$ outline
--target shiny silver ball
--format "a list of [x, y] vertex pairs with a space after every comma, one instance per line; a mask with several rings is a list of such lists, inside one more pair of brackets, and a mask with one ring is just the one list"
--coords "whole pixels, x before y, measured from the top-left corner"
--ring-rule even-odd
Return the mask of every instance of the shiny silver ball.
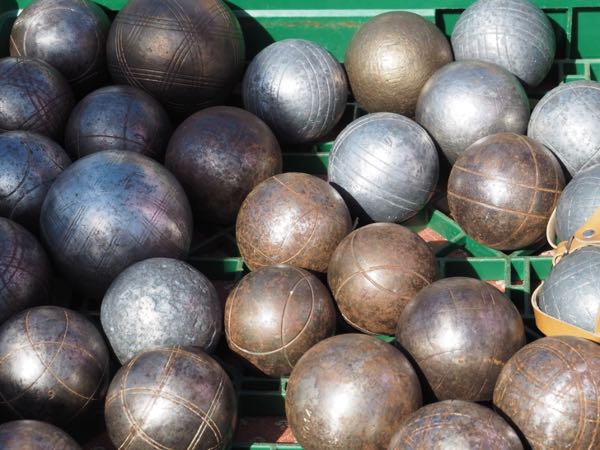
[[482, 138], [495, 133], [506, 132], [525, 134], [530, 112], [529, 100], [523, 87], [516, 77], [501, 67], [491, 63], [480, 61], [458, 61], [449, 64], [438, 70], [426, 83], [419, 97], [416, 112], [416, 121], [429, 132], [449, 161], [453, 164], [469, 145]]
[[498, 64], [516, 76], [528, 86], [536, 86], [541, 83], [550, 70], [556, 49], [556, 39], [551, 23], [542, 10], [528, 0], [478, 0], [462, 13], [453, 30], [451, 41], [456, 60], [480, 60]]
[[0, 448], [4, 450], [79, 450], [82, 448], [67, 433], [53, 425], [43, 422], [31, 420], [19, 420], [3, 423], [0, 427]]
[[376, 222], [403, 222], [422, 209], [432, 196], [437, 182], [439, 165], [437, 150], [432, 140], [426, 131], [415, 122], [408, 118], [394, 113], [373, 113], [362, 117], [354, 121], [344, 129], [336, 139], [330, 154], [328, 169], [329, 180], [344, 198], [354, 214]]
[[317, 44], [303, 39], [286, 39], [270, 45], [261, 51], [251, 62], [243, 80], [243, 100], [245, 108], [265, 121], [282, 141], [290, 143], [307, 143], [317, 141], [323, 138], [330, 132], [340, 119], [346, 106], [348, 91], [347, 82], [344, 70], [338, 61], [326, 50]]

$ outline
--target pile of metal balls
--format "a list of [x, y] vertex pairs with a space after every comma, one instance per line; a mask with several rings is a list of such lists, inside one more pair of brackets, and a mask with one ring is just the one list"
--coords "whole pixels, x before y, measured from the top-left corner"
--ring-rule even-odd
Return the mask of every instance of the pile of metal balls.
[[[10, 55], [0, 62], [0, 449], [80, 449], [72, 437], [91, 423], [106, 430], [115, 449], [220, 449], [229, 446], [237, 423], [237, 397], [225, 361], [237, 358], [249, 369], [273, 377], [289, 377], [285, 403], [287, 419], [296, 438], [305, 449], [600, 448], [600, 346], [578, 337], [546, 337], [526, 345], [524, 324], [518, 310], [502, 292], [479, 279], [459, 277], [437, 279], [437, 259], [426, 241], [400, 224], [417, 214], [432, 199], [442, 163], [451, 165], [447, 190], [450, 214], [476, 241], [504, 251], [538, 245], [556, 205], [558, 238], [566, 241], [600, 205], [600, 84], [590, 81], [558, 86], [541, 99], [531, 114], [525, 89], [542, 83], [554, 59], [555, 36], [547, 16], [527, 0], [478, 0], [459, 17], [450, 42], [433, 24], [409, 12], [390, 12], [373, 17], [357, 31], [348, 46], [343, 67], [326, 49], [305, 39], [288, 39], [268, 45], [245, 66], [245, 42], [237, 18], [222, 0], [130, 0], [111, 21], [105, 10], [89, 0], [37, 0], [19, 14], [10, 33]], [[566, 257], [551, 274], [540, 297], [540, 308], [589, 330], [598, 325], [600, 305], [600, 250], [592, 246]], [[237, 246], [249, 271], [222, 301], [212, 281], [187, 260], [198, 231], [234, 225]], [[282, 145], [311, 144], [333, 139], [327, 180], [306, 173], [282, 172]], [[340, 123], [350, 94], [365, 114], [348, 124]], [[74, 310], [76, 304], [96, 305], [100, 318]], [[241, 83], [241, 109], [230, 94]], [[357, 331], [335, 335], [342, 322]], [[394, 346], [373, 335], [395, 336]], [[574, 178], [562, 194], [566, 175]]]

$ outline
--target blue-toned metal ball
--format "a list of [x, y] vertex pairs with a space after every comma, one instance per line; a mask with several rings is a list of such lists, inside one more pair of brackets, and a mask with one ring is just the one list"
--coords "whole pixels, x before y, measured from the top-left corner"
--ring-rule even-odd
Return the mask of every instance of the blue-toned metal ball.
[[49, 423], [31, 420], [18, 420], [4, 423], [0, 427], [0, 447], [4, 450], [79, 450], [82, 448], [66, 432]]

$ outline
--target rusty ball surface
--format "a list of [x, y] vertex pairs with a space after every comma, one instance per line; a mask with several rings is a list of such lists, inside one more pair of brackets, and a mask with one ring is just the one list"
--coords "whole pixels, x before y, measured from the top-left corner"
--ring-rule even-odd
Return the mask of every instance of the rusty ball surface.
[[557, 159], [550, 151], [538, 142], [530, 138], [512, 133], [499, 133], [481, 139], [469, 146], [452, 167], [448, 183], [448, 203], [453, 217], [463, 230], [477, 241], [490, 247], [502, 250], [511, 250], [523, 248], [536, 243], [545, 237], [548, 220], [557, 203], [565, 183], [563, 172]]
[[274, 176], [262, 182], [246, 197], [240, 209], [236, 223], [236, 239], [241, 254], [250, 270], [269, 265], [286, 264], [320, 272], [326, 272], [331, 256], [338, 244], [353, 228], [349, 212], [342, 198], [333, 187], [321, 179], [308, 174], [291, 172]]
[[505, 295], [484, 281], [462, 277], [452, 277], [436, 281], [423, 289], [407, 304], [399, 319], [395, 340], [414, 358], [438, 400], [448, 400], [486, 401], [491, 400], [495, 383], [501, 369], [511, 356], [525, 344], [525, 334], [523, 321], [517, 309]]
[[74, 439], [70, 437], [67, 433], [53, 425], [43, 422], [31, 420], [18, 420], [4, 423], [0, 425], [0, 447], [4, 450], [80, 450], [81, 448]]
[[386, 223], [376, 223], [357, 229], [344, 238], [335, 251], [331, 259], [328, 271], [328, 282], [341, 313], [348, 323], [361, 331], [369, 333], [393, 335], [396, 330], [398, 319], [406, 304], [423, 288], [435, 280], [437, 273], [437, 261], [428, 244], [416, 234], [401, 225]]
[[514, 355], [505, 366], [500, 374], [494, 391], [493, 404], [511, 419], [523, 434], [533, 450], [553, 448], [595, 449], [600, 447], [600, 435], [598, 431], [600, 420], [600, 348], [597, 344], [582, 338], [561, 336], [563, 337], [546, 337], [530, 343]]
[[227, 224], [234, 222], [242, 202], [254, 187], [266, 179], [282, 171], [282, 160], [281, 149], [273, 133], [263, 121], [254, 115], [242, 109], [225, 106], [208, 108], [191, 116], [178, 127], [169, 142], [165, 162], [166, 167], [175, 175], [182, 184], [188, 195], [196, 218], [201, 222], [214, 222]]

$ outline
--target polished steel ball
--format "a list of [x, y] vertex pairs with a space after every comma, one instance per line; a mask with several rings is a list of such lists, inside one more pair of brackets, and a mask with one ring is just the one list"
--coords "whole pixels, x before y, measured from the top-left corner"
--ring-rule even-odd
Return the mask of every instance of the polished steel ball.
[[234, 222], [243, 201], [253, 188], [264, 180], [282, 171], [282, 159], [281, 150], [273, 133], [263, 121], [254, 115], [242, 109], [225, 106], [209, 108], [194, 114], [178, 127], [169, 143], [165, 163], [182, 184], [187, 193], [197, 220], [201, 222], [214, 222], [227, 224]]
[[65, 150], [75, 159], [104, 150], [127, 150], [143, 154], [159, 161], [163, 160], [167, 144], [172, 132], [171, 122], [166, 112], [157, 100], [141, 90], [130, 86], [121, 85], [104, 87], [89, 94], [73, 109], [65, 130]]
[[137, 153], [112, 150], [92, 154], [74, 163], [59, 176], [49, 190], [42, 208], [40, 221], [41, 235], [57, 267], [82, 293], [100, 299], [114, 278], [127, 267], [136, 262], [153, 257], [166, 257], [181, 258], [186, 256], [190, 245], [192, 230], [192, 216], [188, 201], [182, 188], [173, 175], [155, 161]]
[[251, 62], [244, 77], [242, 91], [244, 107], [265, 121], [281, 140], [290, 143], [311, 143], [325, 138], [341, 118], [347, 103], [348, 88], [344, 69], [329, 52], [317, 44], [303, 39], [287, 39], [273, 43], [262, 50]]
[[174, 347], [145, 352], [133, 359], [119, 370], [110, 384], [105, 405], [105, 418], [108, 432], [115, 447], [135, 449], [179, 449], [202, 450], [227, 448], [236, 425], [236, 398], [232, 383], [223, 369], [210, 357], [198, 349]]
[[533, 450], [568, 448], [575, 449], [600, 449], [600, 433], [598, 432], [600, 419], [600, 346], [582, 338], [564, 337], [545, 337], [527, 345], [513, 356], [505, 366], [499, 376], [493, 395], [494, 405], [512, 421], [522, 433]]
[[410, 12], [393, 11], [375, 16], [362, 26], [353, 36], [346, 51], [345, 64], [353, 94], [360, 107], [369, 112], [392, 112], [411, 117], [413, 116], [420, 91], [425, 83], [437, 69], [452, 61], [452, 52], [447, 39], [437, 27], [420, 16]]
[[116, 16], [110, 29], [107, 44], [108, 68], [115, 84], [128, 84], [142, 89], [153, 95], [171, 112], [179, 116], [185, 116], [208, 106], [223, 103], [240, 77], [244, 66], [245, 44], [237, 18], [222, 0], [129, 0]]
[[41, 306], [26, 310], [12, 317], [0, 327], [0, 407], [6, 414], [20, 418], [37, 419], [59, 424], [65, 424], [82, 415], [104, 397], [109, 379], [109, 353], [101, 334], [89, 320], [75, 311], [53, 306]]
[[439, 146], [448, 160], [453, 164], [467, 147], [483, 137], [502, 132], [525, 133], [530, 113], [529, 101], [523, 87], [515, 76], [497, 65], [481, 61], [458, 61], [447, 65], [440, 69], [428, 80], [420, 94], [416, 110], [416, 121], [428, 131]]
[[345, 237], [336, 249], [330, 261], [328, 272], [328, 282], [343, 317], [354, 327], [364, 332], [393, 335], [396, 330], [398, 319], [407, 303], [423, 288], [435, 280], [437, 273], [437, 261], [428, 244], [416, 234], [400, 225], [385, 223], [376, 223], [358, 229]]
[[336, 139], [329, 158], [328, 171], [329, 180], [343, 196], [354, 214], [364, 219], [379, 222], [402, 222], [413, 216], [426, 205], [433, 194], [438, 178], [439, 164], [438, 155], [434, 144], [427, 132], [415, 122], [408, 118], [394, 113], [374, 113], [362, 117], [354, 121], [341, 132]]
[[528, 0], [478, 0], [462, 13], [454, 28], [451, 39], [453, 49], [456, 60], [480, 60], [497, 64], [512, 73], [527, 85], [534, 87], [541, 83], [551, 68], [556, 48], [556, 38], [550, 21], [541, 9]]
[[247, 266], [252, 270], [268, 265], [287, 264], [320, 272], [326, 272], [332, 254], [339, 243], [353, 228], [349, 212], [341, 196], [328, 183], [317, 177], [302, 173], [284, 173], [272, 177], [259, 184], [245, 199], [240, 209], [236, 223], [236, 237], [239, 250]]
[[496, 379], [507, 360], [525, 344], [524, 324], [517, 309], [505, 295], [484, 281], [462, 277], [451, 277], [434, 282], [420, 291], [406, 306], [399, 319], [396, 336], [397, 342], [413, 357], [436, 396], [439, 400], [454, 399], [474, 401], [486, 401], [491, 400]]
[[0, 447], [4, 450], [79, 450], [82, 448], [67, 433], [53, 425], [43, 422], [31, 420], [19, 420], [17, 421], [7, 422], [0, 425]]

